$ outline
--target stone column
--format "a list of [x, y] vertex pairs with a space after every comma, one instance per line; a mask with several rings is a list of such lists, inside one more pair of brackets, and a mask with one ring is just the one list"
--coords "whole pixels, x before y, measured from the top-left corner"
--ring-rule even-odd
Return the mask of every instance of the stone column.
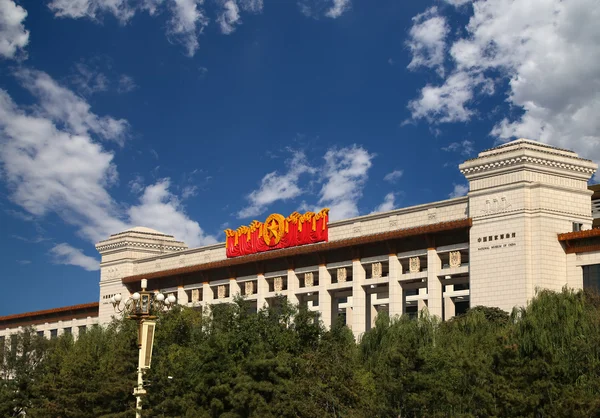
[[352, 325], [351, 327], [357, 342], [360, 337], [366, 330], [366, 297], [365, 290], [363, 286], [365, 284], [366, 276], [365, 270], [359, 259], [354, 259], [352, 266], [352, 280], [353, 302]]
[[189, 301], [188, 300], [188, 296], [186, 292], [185, 291], [183, 286], [178, 286], [177, 291], [177, 303], [181, 305], [187, 305]]
[[265, 307], [266, 301], [266, 296], [269, 290], [268, 282], [265, 278], [264, 274], [258, 274], [257, 279], [257, 311], [258, 311]]
[[430, 314], [438, 316], [442, 319], [442, 294], [443, 290], [441, 281], [438, 277], [441, 269], [441, 260], [435, 248], [428, 248], [427, 255], [427, 278], [428, 300], [428, 307]]
[[402, 266], [396, 254], [389, 254], [389, 313], [390, 317], [401, 316], [404, 312], [404, 303], [403, 290], [399, 280], [401, 278], [402, 270]]
[[[455, 316], [455, 307], [454, 300], [450, 297], [444, 297], [444, 320], [448, 320], [454, 316]], [[447, 285], [446, 287], [446, 291], [449, 292], [453, 292], [454, 285]]]
[[59, 336], [63, 335], [64, 331], [64, 325], [62, 320], [59, 320], [56, 325], [57, 329], [57, 336]]
[[[427, 303], [424, 299], [420, 298], [417, 303], [418, 310], [419, 314], [420, 314], [422, 310], [427, 308]], [[418, 291], [419, 296], [423, 296], [427, 295], [427, 288], [419, 288]]]
[[319, 283], [318, 290], [319, 304], [319, 308], [321, 319], [323, 323], [326, 328], [330, 328], [332, 324], [331, 301], [331, 297], [328, 291], [328, 288], [331, 284], [331, 276], [325, 265], [321, 264], [319, 267], [318, 277]]
[[296, 293], [299, 286], [299, 280], [294, 270], [292, 269], [288, 269], [287, 276], [287, 296], [288, 302], [296, 306], [299, 302]]
[[241, 289], [238, 282], [237, 282], [236, 278], [230, 278], [229, 293], [230, 296], [232, 300], [237, 296], [242, 294]]
[[369, 307], [366, 309], [369, 309], [369, 317], [370, 315], [369, 327], [368, 329], [374, 328], [376, 320], [378, 313], [377, 309], [373, 302], [376, 299], [377, 295], [376, 293], [372, 293], [368, 295], [368, 301]]
[[202, 302], [201, 304], [203, 312], [207, 312], [207, 308], [208, 310], [212, 304], [214, 298], [214, 294], [212, 290], [208, 281], [204, 282], [203, 281], [202, 292], [203, 292], [202, 297]]
[[72, 319], [71, 323], [72, 329], [72, 335], [74, 340], [77, 340], [79, 336], [79, 329], [78, 322], [76, 319]]

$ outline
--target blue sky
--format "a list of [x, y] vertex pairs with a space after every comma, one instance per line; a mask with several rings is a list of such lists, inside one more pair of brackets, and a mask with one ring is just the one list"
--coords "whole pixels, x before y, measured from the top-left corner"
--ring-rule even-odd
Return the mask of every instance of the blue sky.
[[93, 243], [131, 226], [143, 225], [169, 233], [193, 246], [224, 240], [223, 229], [263, 219], [269, 214], [330, 207], [333, 220], [459, 196], [468, 190], [457, 165], [482, 150], [520, 136], [575, 150], [589, 159], [600, 160], [600, 28], [600, 6], [595, 0], [530, 0], [521, 3], [508, 0], [367, 1], [363, 0], [79, 0], [26, 1], [0, 0], [0, 215], [4, 228], [0, 238], [5, 296], [0, 315], [98, 300], [99, 258]]

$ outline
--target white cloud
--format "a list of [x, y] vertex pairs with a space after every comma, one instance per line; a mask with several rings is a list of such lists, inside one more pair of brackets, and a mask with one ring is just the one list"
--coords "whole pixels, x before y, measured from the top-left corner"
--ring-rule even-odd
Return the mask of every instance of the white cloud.
[[22, 85], [38, 99], [39, 103], [36, 107], [37, 115], [48, 119], [71, 134], [80, 135], [95, 134], [105, 139], [113, 140], [122, 144], [126, 138], [129, 128], [128, 122], [123, 119], [115, 119], [108, 116], [100, 117], [90, 111], [90, 106], [83, 98], [79, 97], [68, 89], [60, 85], [47, 74], [40, 71], [21, 69], [16, 74]]
[[370, 154], [363, 148], [355, 145], [345, 148], [328, 150], [324, 157], [326, 163], [322, 173], [326, 181], [320, 192], [319, 204], [330, 207], [330, 220], [338, 220], [358, 216], [358, 201], [362, 196], [362, 191], [368, 177], [368, 172], [375, 154]]
[[464, 122], [469, 120], [474, 113], [472, 109], [467, 106], [473, 99], [474, 95], [474, 91], [477, 87], [483, 93], [492, 94], [494, 90], [490, 80], [485, 78], [482, 74], [474, 74], [464, 71], [457, 71], [450, 75], [441, 86], [437, 86], [427, 85], [421, 89], [421, 96], [417, 99], [410, 101], [408, 106], [414, 119], [425, 118], [431, 122]]
[[0, 56], [10, 59], [16, 58], [18, 53], [23, 51], [29, 41], [29, 31], [25, 29], [23, 22], [27, 16], [27, 11], [22, 7], [18, 5], [12, 0], [0, 0]]
[[185, 186], [182, 190], [181, 195], [181, 199], [184, 200], [197, 195], [198, 191], [198, 187], [195, 185], [191, 185], [193, 186]]
[[75, 65], [74, 75], [69, 80], [74, 84], [79, 92], [86, 95], [90, 95], [99, 92], [107, 91], [109, 86], [109, 81], [105, 74], [81, 62], [76, 64]]
[[240, 2], [242, 9], [249, 12], [258, 13], [262, 11], [264, 4], [263, 5], [263, 0], [241, 0]]
[[[489, 78], [494, 77], [500, 83], [508, 82], [507, 102], [520, 112], [512, 112], [496, 124], [491, 134], [503, 142], [521, 136], [539, 140], [556, 146], [573, 149], [585, 157], [600, 161], [600, 85], [600, 3], [596, 0], [533, 0], [523, 1], [501, 0], [475, 0], [471, 17], [463, 35], [453, 42], [448, 56], [454, 64], [454, 71], [440, 87], [425, 86], [423, 96], [409, 105], [415, 119], [426, 118], [434, 122], [468, 121], [474, 114], [472, 107], [473, 99], [478, 93], [491, 93]], [[466, 4], [468, 1], [447, 1], [455, 5]]]
[[286, 200], [294, 198], [300, 195], [303, 191], [298, 184], [301, 175], [308, 173], [314, 173], [316, 170], [307, 164], [305, 154], [301, 152], [295, 152], [291, 159], [286, 164], [291, 168], [284, 174], [280, 174], [276, 171], [270, 172], [263, 177], [259, 188], [251, 192], [247, 197], [250, 205], [238, 212], [238, 218], [245, 218], [257, 216], [264, 212], [271, 203], [280, 200]]
[[450, 4], [458, 7], [472, 2], [474, 0], [443, 0], [446, 2]]
[[99, 261], [92, 257], [83, 254], [82, 250], [73, 247], [66, 243], [56, 244], [50, 251], [54, 264], [74, 265], [83, 268], [88, 271], [94, 271], [99, 270]]
[[409, 32], [409, 38], [407, 44], [411, 51], [412, 55], [412, 59], [408, 66], [409, 69], [415, 70], [421, 67], [435, 68], [440, 76], [444, 76], [444, 66], [446, 38], [449, 32], [449, 28], [444, 17], [439, 15], [437, 7], [428, 8], [424, 13], [418, 15], [413, 18], [413, 25]]
[[460, 152], [461, 155], [467, 156], [471, 155], [474, 151], [473, 142], [468, 140], [462, 140], [464, 141], [451, 143], [447, 146], [442, 148], [443, 151], [452, 152]]
[[122, 231], [134, 225], [146, 225], [170, 234], [192, 246], [214, 242], [213, 238], [204, 234], [198, 223], [189, 219], [176, 196], [169, 192], [169, 180], [164, 180], [154, 185], [144, 187], [139, 179], [138, 189], [143, 191], [139, 204], [132, 207], [116, 202], [110, 194], [109, 189], [118, 176], [113, 153], [105, 150], [92, 136], [101, 136], [105, 131], [87, 127], [79, 133], [71, 132], [71, 122], [74, 117], [84, 120], [93, 119], [87, 103], [78, 97], [77, 106], [65, 106], [60, 112], [48, 114], [44, 106], [46, 87], [59, 88], [62, 97], [70, 101], [75, 94], [59, 86], [45, 73], [30, 71], [25, 75], [20, 74], [21, 79], [30, 82], [33, 93], [40, 93], [40, 104], [32, 108], [28, 106], [17, 106], [5, 90], [0, 90], [0, 161], [4, 178], [10, 192], [10, 200], [37, 218], [53, 212], [67, 224], [76, 227], [79, 235], [93, 243], [106, 238], [111, 234]]
[[138, 174], [133, 179], [129, 181], [128, 185], [132, 193], [137, 194], [141, 193], [144, 189], [145, 188], [144, 183], [144, 177]]
[[199, 6], [203, 4], [203, 0], [172, 0], [169, 7], [172, 15], [168, 23], [167, 35], [172, 38], [183, 44], [187, 51], [188, 56], [193, 56], [199, 47], [198, 38], [203, 31], [204, 27], [208, 24], [208, 19], [205, 17], [203, 9]]
[[349, 9], [351, 5], [351, 1], [349, 0], [333, 0], [333, 4], [329, 10], [325, 13], [325, 16], [332, 18], [336, 18], [340, 17], [343, 13]]
[[104, 150], [88, 136], [72, 134], [58, 129], [50, 119], [26, 113], [15, 105], [5, 91], [0, 90], [0, 157], [5, 177], [11, 191], [11, 200], [33, 215], [42, 216], [49, 212], [55, 212], [67, 223], [79, 227], [82, 235], [91, 240], [98, 240], [125, 228], [126, 224], [120, 221], [117, 216], [117, 209], [106, 189], [117, 178], [116, 169], [112, 161], [113, 154]]
[[131, 223], [135, 225], [141, 225], [174, 235], [179, 240], [186, 242], [189, 246], [193, 247], [215, 243], [216, 239], [210, 235], [206, 235], [198, 223], [190, 219], [185, 213], [178, 198], [169, 191], [170, 183], [169, 179], [165, 178], [152, 185], [146, 187], [140, 199], [140, 204], [129, 208], [128, 213]]
[[385, 196], [385, 197], [383, 202], [378, 206], [374, 209], [373, 213], [390, 211], [396, 208], [395, 203], [395, 195], [392, 191]]
[[119, 78], [117, 90], [120, 93], [126, 93], [130, 92], [134, 90], [138, 87], [134, 80], [131, 76], [125, 74], [121, 74]]
[[136, 11], [129, 0], [52, 0], [48, 6], [54, 13], [56, 17], [75, 18], [89, 18], [94, 20], [98, 20], [105, 13], [111, 14], [123, 24], [130, 20], [135, 15]]
[[298, 6], [302, 14], [308, 17], [317, 18], [324, 16], [334, 19], [339, 17], [351, 8], [351, 0], [298, 0]]
[[[199, 37], [209, 23], [204, 7], [204, 0], [144, 0], [140, 1], [122, 0], [51, 0], [49, 7], [56, 17], [78, 19], [87, 18], [99, 23], [104, 15], [112, 15], [122, 24], [126, 24], [139, 12], [146, 12], [153, 17], [165, 11], [169, 16], [166, 27], [166, 34], [169, 39], [184, 46], [188, 56], [194, 56], [199, 47]], [[219, 24], [223, 33], [228, 34], [235, 30], [235, 26], [241, 24], [240, 10], [252, 13], [260, 13], [263, 8], [263, 0], [218, 0], [222, 7], [218, 13], [216, 20]]]
[[235, 29], [235, 25], [241, 23], [240, 14], [239, 15], [240, 10], [237, 4], [234, 0], [228, 0], [222, 3], [222, 10], [217, 19], [221, 29], [221, 32], [225, 34], [231, 34]]
[[467, 194], [469, 190], [469, 186], [465, 184], [454, 184], [454, 188], [452, 192], [449, 195], [450, 198], [454, 198], [466, 195]]
[[106, 14], [114, 16], [122, 24], [126, 24], [140, 11], [147, 11], [151, 16], [161, 13], [164, 3], [170, 15], [167, 24], [167, 36], [184, 46], [188, 55], [193, 56], [198, 48], [198, 37], [202, 32], [204, 27], [208, 24], [208, 20], [205, 16], [202, 7], [204, 0], [148, 0], [137, 2], [126, 0], [54, 0], [48, 5], [56, 17], [70, 18], [74, 19], [87, 18], [98, 22]]
[[384, 181], [387, 181], [391, 183], [395, 183], [397, 180], [401, 178], [403, 174], [403, 170], [393, 170], [393, 171], [389, 173], [384, 176]]

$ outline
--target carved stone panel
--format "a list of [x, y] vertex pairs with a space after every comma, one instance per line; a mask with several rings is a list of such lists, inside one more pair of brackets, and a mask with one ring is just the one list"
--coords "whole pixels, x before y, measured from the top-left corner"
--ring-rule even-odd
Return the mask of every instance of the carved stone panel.
[[306, 272], [304, 276], [304, 286], [307, 287], [312, 287], [314, 284], [314, 276], [313, 272]]
[[376, 262], [372, 264], [372, 278], [381, 278], [382, 276], [382, 263], [380, 262]]
[[346, 282], [347, 280], [347, 270], [344, 266], [343, 268], [338, 268], [337, 271], [337, 279], [338, 283]]
[[283, 289], [283, 278], [281, 277], [278, 277], [274, 278], [274, 291], [277, 292], [281, 292]]
[[191, 301], [192, 303], [199, 302], [200, 298], [200, 289], [192, 289], [191, 294]]
[[246, 282], [245, 283], [245, 295], [248, 296], [254, 294], [254, 282], [252, 281], [248, 281]]
[[420, 264], [420, 258], [418, 257], [411, 257], [409, 260], [409, 272], [412, 273], [420, 272], [421, 267]]
[[449, 264], [451, 268], [453, 268], [460, 267], [461, 263], [461, 255], [460, 251], [451, 251], [449, 255]]
[[217, 289], [217, 295], [218, 299], [221, 299], [226, 297], [226, 286], [224, 285], [219, 285]]

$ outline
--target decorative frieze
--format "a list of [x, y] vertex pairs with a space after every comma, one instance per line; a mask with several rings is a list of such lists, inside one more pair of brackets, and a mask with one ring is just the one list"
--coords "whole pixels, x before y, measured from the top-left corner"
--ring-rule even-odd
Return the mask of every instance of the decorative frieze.
[[347, 280], [347, 270], [344, 266], [343, 268], [338, 268], [337, 271], [337, 282], [339, 283], [346, 282]]
[[372, 278], [381, 278], [382, 276], [382, 263], [380, 262], [376, 262], [372, 264]]
[[409, 272], [412, 273], [420, 272], [421, 267], [420, 262], [420, 258], [418, 257], [411, 257], [409, 260]]
[[304, 286], [307, 287], [312, 287], [314, 284], [314, 273], [312, 272], [306, 272], [304, 276]]
[[451, 251], [449, 254], [449, 264], [451, 268], [456, 268], [461, 266], [461, 255], [460, 251]]
[[246, 281], [244, 287], [245, 285], [245, 292], [244, 292], [246, 296], [249, 296], [254, 294], [254, 282], [252, 281]]
[[281, 277], [275, 277], [274, 280], [274, 291], [277, 292], [281, 292], [283, 289], [283, 278]]
[[200, 300], [200, 289], [192, 289], [191, 294], [191, 302], [194, 303], [199, 302]]
[[219, 285], [217, 289], [217, 297], [218, 299], [222, 299], [226, 297], [226, 286], [224, 285]]

